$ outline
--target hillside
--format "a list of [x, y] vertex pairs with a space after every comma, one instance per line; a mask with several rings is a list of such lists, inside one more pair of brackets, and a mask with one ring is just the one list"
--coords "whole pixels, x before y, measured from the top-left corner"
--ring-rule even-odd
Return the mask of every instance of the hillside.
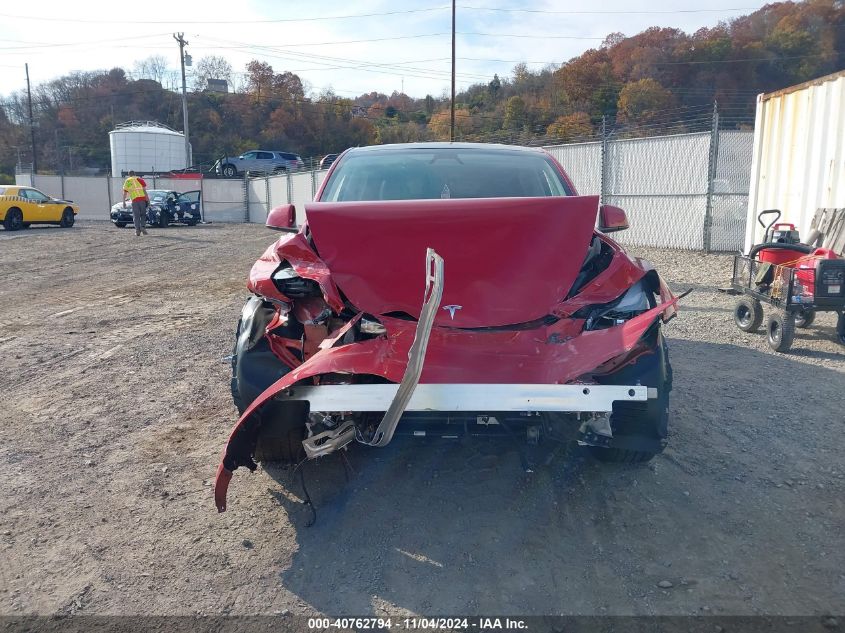
[[[491, 77], [489, 82], [474, 85], [457, 96], [456, 128], [460, 139], [526, 142], [575, 140], [595, 136], [605, 116], [607, 124], [634, 133], [658, 133], [665, 130], [696, 129], [708, 126], [714, 101], [718, 102], [723, 126], [736, 127], [753, 123], [754, 96], [845, 68], [845, 4], [840, 0], [773, 3], [751, 14], [691, 34], [669, 28], [652, 28], [631, 37], [610, 33], [600, 47], [535, 73], [522, 64], [515, 67], [510, 77]], [[257, 60], [247, 65], [247, 80], [237, 94], [220, 94], [197, 90], [189, 95], [189, 114], [195, 163], [209, 163], [223, 154], [233, 155], [254, 147], [282, 148], [315, 157], [354, 145], [449, 138], [449, 102], [441, 98], [369, 93], [350, 100], [330, 93], [307, 95], [300, 77]], [[147, 78], [118, 68], [104, 71], [74, 73], [34, 87], [33, 100], [39, 171], [109, 168], [108, 132], [118, 123], [130, 120], [155, 120], [182, 130], [180, 95], [164, 87], [153, 72]], [[31, 163], [26, 93], [21, 90], [4, 101], [0, 110], [0, 174], [13, 174], [16, 160]], [[228, 66], [224, 59], [210, 58], [199, 62], [211, 68]]]

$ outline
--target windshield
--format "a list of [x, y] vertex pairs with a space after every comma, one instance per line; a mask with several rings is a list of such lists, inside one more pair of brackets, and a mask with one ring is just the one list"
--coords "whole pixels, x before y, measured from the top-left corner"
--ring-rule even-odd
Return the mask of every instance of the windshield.
[[159, 202], [164, 201], [167, 196], [170, 192], [163, 190], [149, 190], [148, 193], [151, 202]]
[[535, 197], [566, 196], [568, 192], [564, 180], [549, 158], [543, 154], [518, 150], [467, 148], [421, 148], [373, 150], [346, 155], [338, 164], [321, 196], [322, 201], [408, 200], [446, 198]]
[[192, 191], [190, 192], [180, 193], [178, 196], [178, 203], [195, 203], [199, 201], [199, 197], [200, 191]]

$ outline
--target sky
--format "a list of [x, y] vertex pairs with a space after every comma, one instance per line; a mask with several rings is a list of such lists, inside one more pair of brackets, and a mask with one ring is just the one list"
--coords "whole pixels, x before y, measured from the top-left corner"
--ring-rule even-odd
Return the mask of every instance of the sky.
[[[120, 67], [132, 72], [136, 62], [153, 55], [165, 55], [173, 71], [179, 69], [179, 50], [172, 33], [183, 32], [194, 64], [207, 55], [225, 56], [236, 72], [243, 73], [248, 62], [255, 58], [271, 64], [276, 72], [291, 71], [300, 76], [312, 96], [328, 90], [342, 97], [354, 97], [364, 93], [403, 91], [412, 97], [439, 96], [449, 93], [451, 58], [451, 6], [447, 0], [412, 0], [402, 3], [384, 0], [293, 2], [266, 0], [145, 1], [139, 4], [97, 0], [75, 3], [35, 0], [28, 3], [4, 2], [0, 11], [0, 95], [26, 89], [24, 63], [28, 63], [33, 86], [73, 71], [92, 71]], [[524, 62], [533, 70], [564, 62], [601, 43], [609, 33], [635, 34], [651, 26], [674, 27], [689, 32], [755, 11], [765, 3], [757, 0], [585, 0], [494, 3], [487, 0], [456, 0], [456, 66], [458, 91], [474, 83], [487, 82], [495, 75], [509, 78], [516, 63]]]

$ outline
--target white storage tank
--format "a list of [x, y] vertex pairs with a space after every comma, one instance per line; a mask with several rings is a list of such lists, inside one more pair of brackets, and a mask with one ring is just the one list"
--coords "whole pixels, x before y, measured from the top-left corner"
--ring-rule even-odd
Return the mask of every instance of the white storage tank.
[[185, 153], [185, 143], [183, 134], [161, 124], [150, 121], [122, 123], [109, 133], [113, 176], [119, 176], [124, 172], [131, 170], [141, 173], [181, 170], [187, 167]]

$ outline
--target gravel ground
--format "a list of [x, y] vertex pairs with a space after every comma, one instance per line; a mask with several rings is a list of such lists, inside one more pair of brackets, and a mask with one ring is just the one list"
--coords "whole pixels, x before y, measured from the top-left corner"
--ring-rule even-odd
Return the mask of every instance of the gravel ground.
[[732, 298], [715, 291], [729, 281], [730, 257], [634, 249], [655, 264], [676, 291], [695, 288], [667, 329], [675, 372], [670, 447], [648, 466], [599, 465], [574, 449], [530, 476], [522, 472], [517, 451], [501, 443], [474, 441], [466, 445], [398, 440], [383, 450], [352, 446], [350, 479], [336, 456], [308, 466], [304, 474], [319, 517], [311, 528], [298, 476], [278, 468], [234, 474], [228, 512], [219, 516], [212, 505], [210, 482], [235, 414], [229, 394], [229, 369], [220, 359], [230, 352], [248, 268], [274, 236], [260, 227], [215, 225], [152, 230], [146, 239], [102, 223], [81, 223], [70, 230], [48, 228], [0, 234], [0, 363], [3, 440], [0, 446], [0, 614], [271, 614], [275, 613], [382, 614], [824, 614], [841, 611], [845, 594], [843, 389], [845, 385], [845, 351], [832, 341], [834, 320], [823, 314], [812, 330], [800, 332], [789, 355], [771, 353], [761, 334], [743, 334], [731, 323]]

